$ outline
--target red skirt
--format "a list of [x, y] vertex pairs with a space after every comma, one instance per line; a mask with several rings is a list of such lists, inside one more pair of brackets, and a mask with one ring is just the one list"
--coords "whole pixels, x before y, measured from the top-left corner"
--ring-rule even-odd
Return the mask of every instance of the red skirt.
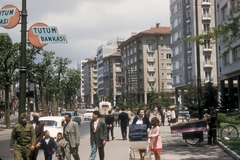
[[154, 148], [156, 149], [151, 149], [152, 152], [162, 152], [162, 148]]

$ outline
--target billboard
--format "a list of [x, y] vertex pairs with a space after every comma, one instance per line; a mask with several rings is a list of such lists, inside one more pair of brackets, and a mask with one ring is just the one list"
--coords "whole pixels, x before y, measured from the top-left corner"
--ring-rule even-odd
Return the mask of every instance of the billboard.
[[28, 32], [28, 38], [30, 43], [34, 46], [38, 47], [42, 47], [50, 43], [54, 44], [57, 43], [67, 43], [67, 40], [66, 35], [57, 33], [59, 32], [56, 26], [49, 26], [43, 23], [39, 22], [40, 23], [35, 23], [35, 24], [31, 26]]
[[8, 29], [14, 28], [19, 22], [20, 20], [20, 13], [17, 7], [16, 7], [12, 5], [7, 5], [3, 7], [2, 8], [0, 11], [0, 26], [5, 28]]

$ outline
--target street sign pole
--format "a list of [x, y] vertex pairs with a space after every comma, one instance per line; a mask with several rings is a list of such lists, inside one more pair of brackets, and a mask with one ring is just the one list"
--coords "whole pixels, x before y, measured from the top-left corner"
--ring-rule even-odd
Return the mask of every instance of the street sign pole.
[[25, 113], [26, 109], [25, 110], [26, 100], [26, 74], [27, 70], [26, 65], [26, 42], [27, 24], [27, 15], [26, 4], [26, 0], [22, 0], [22, 4], [21, 19], [21, 52], [20, 67], [20, 71], [19, 69], [20, 75], [20, 88], [19, 95], [19, 117], [21, 113]]

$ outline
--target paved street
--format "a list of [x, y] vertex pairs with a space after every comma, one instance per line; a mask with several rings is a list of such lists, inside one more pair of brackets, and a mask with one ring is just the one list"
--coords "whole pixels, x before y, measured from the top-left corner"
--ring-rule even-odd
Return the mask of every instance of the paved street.
[[[212, 160], [231, 160], [233, 159], [218, 146], [206, 146], [206, 139], [200, 147], [188, 147], [185, 143], [183, 139], [181, 134], [170, 134], [170, 126], [161, 126], [161, 134], [163, 141], [163, 151], [161, 155], [162, 160], [207, 160], [211, 159]], [[115, 126], [114, 130], [115, 136], [115, 140], [111, 141], [106, 144], [105, 151], [105, 160], [125, 160], [129, 159], [129, 141], [123, 141], [121, 138], [120, 128]], [[79, 153], [82, 160], [88, 160], [90, 152], [90, 148], [89, 135], [88, 133], [89, 129], [89, 121], [83, 121], [80, 127], [80, 133], [82, 134], [81, 139], [81, 144], [79, 148]], [[5, 160], [9, 160], [13, 159], [13, 155], [8, 156], [6, 159], [3, 155], [9, 154], [8, 149], [9, 146], [10, 130], [3, 129], [2, 120], [0, 123], [0, 143], [5, 145], [4, 146], [0, 145], [0, 159], [1, 157]], [[43, 160], [43, 154], [41, 151], [39, 154], [38, 160]], [[136, 152], [136, 158], [139, 158], [138, 152]], [[99, 160], [98, 155], [96, 160]], [[154, 157], [152, 154], [152, 160]], [[3, 153], [7, 151], [8, 153]]]

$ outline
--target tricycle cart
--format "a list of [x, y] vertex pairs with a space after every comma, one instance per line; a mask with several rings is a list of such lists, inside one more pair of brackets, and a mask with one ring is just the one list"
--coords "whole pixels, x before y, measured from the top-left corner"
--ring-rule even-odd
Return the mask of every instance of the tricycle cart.
[[185, 141], [187, 145], [192, 146], [198, 146], [203, 140], [203, 131], [206, 131], [207, 127], [207, 121], [205, 120], [195, 120], [197, 121], [185, 122], [179, 123], [170, 127], [172, 135], [173, 134], [178, 133], [182, 133], [182, 136]]

